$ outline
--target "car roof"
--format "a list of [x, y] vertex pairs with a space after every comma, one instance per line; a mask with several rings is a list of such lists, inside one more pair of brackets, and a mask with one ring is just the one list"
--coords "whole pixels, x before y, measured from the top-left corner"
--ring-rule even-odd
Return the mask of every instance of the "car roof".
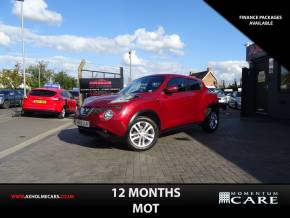
[[[165, 74], [157, 74], [147, 75], [150, 76], [160, 76], [171, 77], [169, 78], [173, 77], [177, 77], [190, 78], [188, 79], [193, 78], [197, 80], [201, 81], [200, 79], [194, 76], [185, 75], [181, 74], [172, 74], [169, 73]], [[146, 77], [148, 76], [143, 76]]]

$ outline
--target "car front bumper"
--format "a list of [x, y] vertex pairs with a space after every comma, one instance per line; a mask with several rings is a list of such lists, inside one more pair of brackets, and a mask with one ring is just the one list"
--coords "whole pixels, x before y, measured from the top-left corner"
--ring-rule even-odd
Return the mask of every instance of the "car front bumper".
[[[78, 113], [76, 113], [74, 121], [75, 125], [76, 125], [81, 129], [91, 133], [95, 133], [99, 135], [104, 135], [102, 134], [118, 137], [122, 137], [126, 135], [127, 131], [127, 125], [123, 122], [121, 121], [124, 120], [120, 118], [121, 115], [117, 112], [115, 112], [113, 117], [109, 120], [105, 120], [104, 118], [104, 114], [103, 112], [101, 113], [88, 116], [83, 116]], [[78, 126], [76, 123], [76, 119], [89, 122], [89, 126], [83, 127], [85, 126]]]

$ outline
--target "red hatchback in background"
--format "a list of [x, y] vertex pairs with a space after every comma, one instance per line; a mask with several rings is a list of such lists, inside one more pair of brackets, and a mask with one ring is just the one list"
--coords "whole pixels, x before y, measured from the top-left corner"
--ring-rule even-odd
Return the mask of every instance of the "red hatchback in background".
[[57, 114], [58, 118], [62, 119], [63, 118], [68, 114], [70, 114], [74, 113], [77, 109], [77, 103], [76, 101], [71, 94], [67, 91], [62, 89], [48, 88], [35, 88], [37, 89], [32, 89], [30, 93], [28, 94], [27, 98], [24, 99], [22, 108], [22, 112], [24, 115], [28, 115], [33, 113], [34, 112], [52, 113]]

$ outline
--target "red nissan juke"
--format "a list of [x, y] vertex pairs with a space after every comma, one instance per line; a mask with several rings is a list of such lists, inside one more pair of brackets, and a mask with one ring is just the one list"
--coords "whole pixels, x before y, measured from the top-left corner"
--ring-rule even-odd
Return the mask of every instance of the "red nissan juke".
[[161, 75], [155, 75], [143, 77], [134, 81], [116, 95], [93, 97], [87, 98], [81, 108], [76, 112], [75, 119], [75, 123], [78, 127], [80, 133], [88, 134], [89, 133], [98, 134], [110, 138], [123, 139], [133, 150], [142, 151], [149, 149], [155, 144], [160, 134], [163, 132], [176, 127], [191, 124], [199, 124], [208, 132], [213, 132], [218, 128], [219, 122], [219, 112], [218, 99], [216, 94], [209, 92], [201, 80], [192, 77], [172, 74], [165, 74]]

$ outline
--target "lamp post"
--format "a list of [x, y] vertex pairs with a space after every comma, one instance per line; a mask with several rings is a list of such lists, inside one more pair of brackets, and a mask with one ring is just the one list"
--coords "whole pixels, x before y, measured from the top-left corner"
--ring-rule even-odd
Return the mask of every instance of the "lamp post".
[[129, 75], [129, 83], [133, 82], [132, 81], [132, 60], [131, 53], [132, 55], [132, 50], [130, 50], [129, 53], [129, 59], [130, 63], [129, 72], [130, 72]]
[[17, 0], [15, 1], [20, 1], [21, 3], [21, 27], [22, 43], [22, 57], [23, 73], [23, 79], [24, 93], [24, 97], [26, 97], [26, 77], [25, 56], [24, 38], [24, 23], [23, 8], [24, 0]]
[[40, 83], [41, 79], [40, 81], [41, 71], [41, 62], [38, 62], [38, 85], [40, 89]]

